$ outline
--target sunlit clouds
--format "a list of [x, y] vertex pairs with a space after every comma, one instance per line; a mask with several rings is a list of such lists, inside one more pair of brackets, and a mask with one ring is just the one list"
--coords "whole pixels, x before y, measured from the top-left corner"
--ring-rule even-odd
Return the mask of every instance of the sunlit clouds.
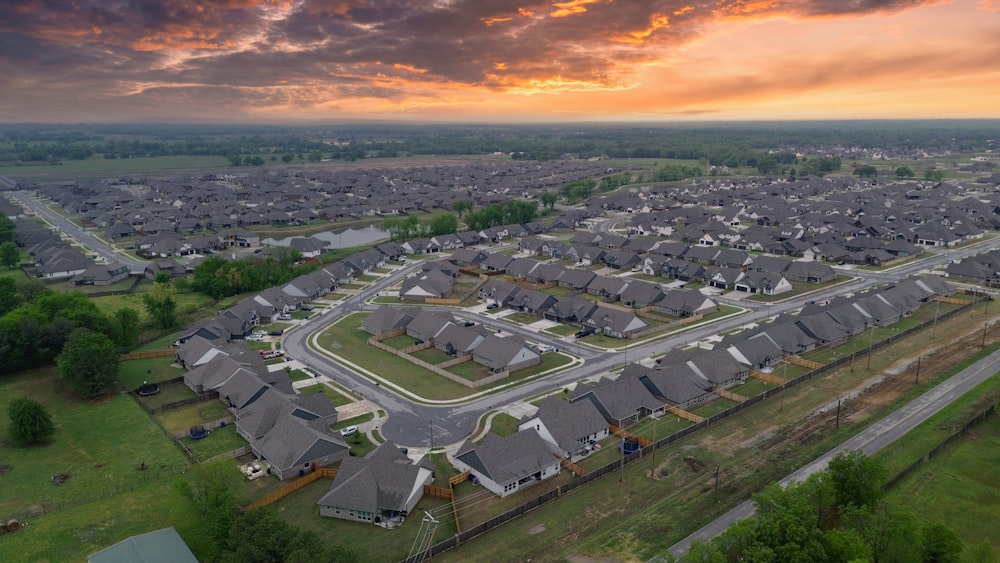
[[347, 118], [484, 121], [875, 118], [1000, 117], [1000, 4], [995, 0], [557, 0], [441, 0], [433, 3], [396, 0], [158, 0], [9, 0], [0, 10], [0, 121], [117, 121], [164, 120], [263, 121], [328, 121]]

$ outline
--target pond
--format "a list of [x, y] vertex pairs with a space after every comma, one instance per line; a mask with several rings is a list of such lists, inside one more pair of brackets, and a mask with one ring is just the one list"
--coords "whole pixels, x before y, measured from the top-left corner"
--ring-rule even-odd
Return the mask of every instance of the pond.
[[[390, 238], [389, 232], [372, 225], [361, 229], [353, 229], [349, 228], [340, 232], [326, 231], [314, 234], [312, 237], [329, 243], [329, 248], [342, 248], [369, 245]], [[282, 239], [267, 238], [262, 240], [261, 244], [267, 246], [289, 246], [293, 237], [287, 237]]]

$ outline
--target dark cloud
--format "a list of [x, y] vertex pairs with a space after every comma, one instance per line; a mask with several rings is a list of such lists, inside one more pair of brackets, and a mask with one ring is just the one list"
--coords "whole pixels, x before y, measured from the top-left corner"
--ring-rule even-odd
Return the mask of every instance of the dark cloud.
[[892, 0], [639, 0], [457, 0], [433, 2], [429, 0], [211, 0], [6, 0], [0, 22], [0, 72], [8, 79], [9, 99], [0, 101], [0, 119], [16, 117], [20, 106], [64, 108], [63, 96], [99, 107], [120, 102], [125, 108], [167, 107], [196, 112], [207, 103], [227, 103], [231, 107], [309, 106], [316, 100], [355, 97], [395, 100], [433, 88], [475, 88], [500, 91], [553, 80], [612, 89], [630, 84], [639, 65], [663, 59], [674, 48], [692, 40], [706, 24], [718, 18], [786, 14], [811, 18], [899, 10], [935, 2]]

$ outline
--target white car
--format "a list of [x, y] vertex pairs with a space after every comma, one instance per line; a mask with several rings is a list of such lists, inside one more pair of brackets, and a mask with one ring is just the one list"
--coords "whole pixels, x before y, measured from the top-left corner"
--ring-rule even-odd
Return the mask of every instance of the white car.
[[277, 317], [277, 320], [284, 321], [288, 321], [292, 320], [293, 317], [289, 314], [282, 314]]
[[555, 347], [550, 345], [544, 344], [537, 344], [535, 347], [538, 352], [541, 353], [546, 353], [554, 351]]
[[341, 437], [348, 437], [353, 435], [358, 432], [358, 427], [353, 425], [344, 428], [340, 430]]

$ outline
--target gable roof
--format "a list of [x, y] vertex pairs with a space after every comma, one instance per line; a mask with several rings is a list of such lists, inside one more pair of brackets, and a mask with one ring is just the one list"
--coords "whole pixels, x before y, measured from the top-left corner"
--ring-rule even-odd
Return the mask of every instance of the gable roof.
[[525, 476], [531, 475], [552, 464], [555, 459], [555, 453], [533, 428], [502, 437], [492, 432], [488, 433], [479, 446], [468, 440], [461, 447], [455, 457], [500, 485], [506, 484]]

